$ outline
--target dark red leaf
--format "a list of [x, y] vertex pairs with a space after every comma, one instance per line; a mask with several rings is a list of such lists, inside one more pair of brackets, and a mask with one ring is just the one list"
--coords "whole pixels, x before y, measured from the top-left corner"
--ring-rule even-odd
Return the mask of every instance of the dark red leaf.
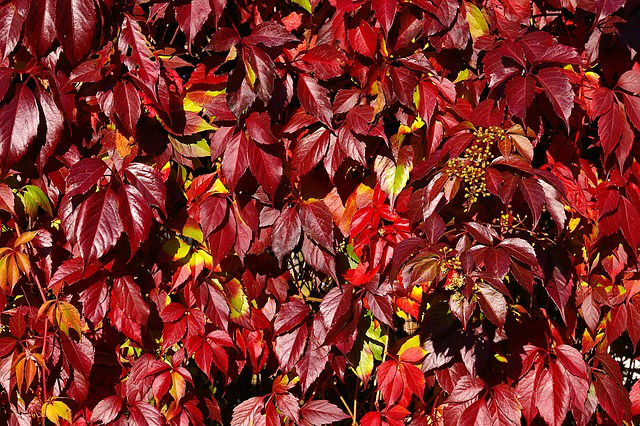
[[149, 316], [149, 307], [142, 297], [140, 288], [136, 284], [131, 277], [114, 278], [111, 294], [111, 301], [109, 313], [109, 319], [115, 327], [129, 338], [141, 344], [142, 340], [141, 329], [146, 326], [146, 323]]
[[191, 0], [187, 3], [183, 4], [179, 4], [175, 6], [176, 14], [176, 18], [181, 29], [185, 34], [189, 46], [190, 48], [197, 34], [201, 30], [203, 25], [206, 21], [212, 9], [209, 0]]
[[4, 176], [15, 163], [26, 153], [27, 149], [38, 133], [38, 126], [40, 119], [38, 108], [32, 92], [27, 85], [21, 84], [17, 84], [15, 93], [9, 103], [4, 105], [0, 109], [0, 176]]
[[120, 215], [124, 231], [128, 235], [131, 251], [131, 257], [135, 254], [141, 243], [147, 239], [152, 220], [152, 212], [147, 202], [140, 192], [134, 187], [130, 185], [122, 185], [118, 191], [118, 199]]
[[561, 69], [555, 68], [543, 68], [538, 73], [536, 77], [543, 88], [557, 115], [564, 121], [565, 125], [569, 128], [569, 118], [573, 109], [574, 93], [569, 79]]
[[252, 141], [248, 146], [248, 151], [249, 167], [258, 182], [269, 196], [273, 199], [282, 177], [283, 171], [282, 161], [275, 151], [270, 147], [260, 145]]
[[125, 128], [130, 135], [136, 135], [136, 126], [141, 114], [140, 98], [136, 90], [132, 84], [125, 81], [119, 81], [114, 88], [114, 109], [115, 113], [123, 124]]
[[80, 254], [84, 261], [85, 267], [95, 260], [101, 257], [110, 248], [117, 242], [123, 230], [123, 226], [120, 217], [118, 209], [118, 203], [116, 195], [111, 189], [107, 189], [93, 193], [79, 208], [77, 219], [77, 225], [75, 229], [75, 238], [78, 244]]
[[97, 16], [95, 6], [93, 0], [56, 0], [56, 19], [57, 35], [65, 53], [72, 63], [77, 64], [88, 52], [91, 47], [98, 24]]
[[316, 79], [306, 74], [300, 74], [298, 79], [297, 88], [297, 95], [304, 109], [327, 126], [332, 128], [332, 109], [327, 90], [323, 87], [319, 85]]
[[322, 200], [302, 203], [300, 210], [300, 216], [302, 228], [306, 234], [330, 253], [334, 253], [333, 242], [333, 217], [330, 210]]

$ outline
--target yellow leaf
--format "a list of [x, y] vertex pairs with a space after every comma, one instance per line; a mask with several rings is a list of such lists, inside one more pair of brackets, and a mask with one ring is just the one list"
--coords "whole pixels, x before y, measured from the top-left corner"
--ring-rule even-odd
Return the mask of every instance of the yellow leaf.
[[180, 399], [184, 396], [186, 388], [186, 382], [183, 376], [177, 372], [171, 372], [172, 386], [169, 392], [176, 401], [180, 401]]
[[468, 22], [471, 35], [474, 40], [489, 33], [489, 29], [485, 18], [481, 10], [471, 2], [465, 2], [466, 12], [466, 17]]
[[71, 423], [72, 421], [71, 410], [66, 404], [61, 401], [54, 400], [54, 401], [45, 403], [42, 407], [42, 411], [43, 415], [47, 417], [50, 421], [58, 425], [60, 424], [60, 418], [64, 419]]

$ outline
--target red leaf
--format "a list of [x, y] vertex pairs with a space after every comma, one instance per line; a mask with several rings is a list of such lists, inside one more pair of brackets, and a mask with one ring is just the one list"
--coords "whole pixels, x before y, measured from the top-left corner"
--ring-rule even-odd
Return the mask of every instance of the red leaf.
[[333, 217], [330, 210], [323, 201], [302, 202], [300, 212], [300, 216], [302, 227], [306, 235], [311, 238], [332, 254], [334, 252], [333, 243]]
[[303, 239], [302, 251], [305, 261], [316, 270], [332, 277], [334, 281], [338, 282], [335, 266], [335, 259], [333, 255], [316, 244], [312, 239], [305, 236]]
[[293, 368], [301, 358], [306, 346], [308, 334], [308, 327], [304, 324], [288, 333], [278, 335], [274, 341], [274, 350], [278, 360], [281, 369], [285, 372], [292, 370]]
[[608, 375], [599, 372], [595, 372], [596, 379], [594, 385], [599, 404], [603, 407], [606, 412], [616, 424], [623, 424], [623, 420], [630, 421], [631, 407], [631, 401], [625, 388]]
[[222, 162], [222, 167], [223, 175], [225, 178], [231, 189], [234, 189], [238, 181], [246, 171], [249, 164], [249, 154], [248, 152], [249, 142], [243, 132], [237, 132], [227, 143], [227, 144]]
[[38, 7], [30, 7], [25, 24], [25, 31], [30, 37], [23, 37], [23, 42], [27, 45], [33, 54], [40, 57], [44, 56], [51, 46], [56, 37], [55, 20], [55, 10], [56, 0], [44, 0], [38, 3]]
[[543, 419], [551, 426], [561, 426], [569, 409], [570, 397], [570, 391], [565, 377], [561, 369], [554, 363], [550, 363], [549, 368], [544, 371], [540, 379], [539, 385], [536, 390], [536, 405]]
[[568, 372], [578, 377], [588, 380], [589, 377], [586, 364], [583, 357], [578, 350], [570, 346], [563, 344], [555, 347], [555, 351], [558, 358], [561, 363]]
[[[63, 116], [61, 112], [51, 96], [46, 92], [40, 88], [36, 92], [36, 96], [46, 124], [46, 140], [44, 145], [40, 151], [35, 165], [41, 174], [47, 161], [53, 153], [61, 139], [64, 126]], [[54, 1], [52, 0], [45, 0], [48, 2]]]
[[123, 124], [129, 134], [135, 136], [136, 132], [136, 126], [141, 114], [140, 98], [136, 90], [132, 84], [120, 79], [116, 84], [114, 88], [114, 109], [115, 113]]
[[9, 103], [0, 108], [0, 177], [3, 177], [16, 162], [26, 153], [27, 149], [38, 133], [38, 128], [40, 117], [36, 102], [32, 92], [27, 85], [21, 84], [17, 84], [15, 93]]
[[448, 403], [463, 403], [473, 399], [485, 388], [485, 384], [481, 378], [468, 375], [463, 377], [455, 383], [455, 387], [447, 399]]
[[292, 207], [287, 207], [278, 217], [274, 223], [271, 237], [272, 241], [272, 249], [278, 260], [281, 264], [284, 257], [292, 251], [298, 243], [301, 235], [301, 224], [297, 209]]
[[252, 141], [248, 146], [248, 151], [249, 167], [260, 185], [271, 198], [273, 199], [282, 177], [283, 171], [282, 161], [270, 147], [260, 145]]
[[314, 426], [318, 425], [329, 424], [351, 418], [347, 415], [339, 408], [335, 405], [325, 400], [312, 400], [303, 405], [300, 410], [301, 424], [304, 426]]
[[300, 406], [298, 403], [298, 398], [297, 398], [289, 393], [285, 393], [276, 395], [276, 404], [282, 413], [283, 414], [294, 421], [296, 424], [300, 422]]
[[250, 137], [255, 141], [261, 144], [267, 145], [276, 143], [277, 140], [272, 133], [271, 128], [271, 121], [268, 114], [252, 112], [246, 120], [246, 126]]
[[176, 18], [181, 29], [185, 34], [189, 48], [190, 48], [197, 34], [202, 28], [208, 17], [212, 9], [209, 0], [191, 0], [185, 4], [179, 4], [175, 6]]
[[164, 416], [160, 413], [156, 407], [144, 401], [136, 401], [129, 404], [129, 410], [134, 423], [141, 426], [162, 426], [166, 425]]
[[344, 73], [343, 66], [347, 61], [346, 55], [335, 47], [329, 44], [323, 44], [314, 47], [305, 53], [301, 58], [304, 63], [307, 71], [314, 74], [315, 77], [321, 80], [326, 80], [340, 76]]
[[524, 76], [518, 75], [510, 79], [505, 88], [506, 98], [511, 112], [516, 116], [524, 120], [526, 116], [527, 109], [531, 104], [535, 95], [535, 80], [528, 75]]
[[638, 227], [638, 223], [640, 223], [640, 215], [634, 205], [626, 197], [621, 197], [620, 200], [619, 209], [616, 214], [620, 216], [620, 228], [624, 237], [634, 251], [637, 248], [640, 243], [640, 227]]
[[118, 199], [120, 210], [120, 215], [124, 230], [128, 235], [131, 251], [131, 257], [135, 254], [141, 243], [147, 239], [152, 219], [152, 211], [144, 198], [136, 188], [130, 185], [122, 185], [118, 191]]
[[20, 38], [24, 20], [20, 14], [17, 6], [11, 3], [9, 3], [0, 8], [0, 33], [4, 34], [0, 42], [0, 62], [3, 62], [15, 48]]
[[202, 228], [205, 239], [212, 233], [224, 225], [225, 219], [229, 213], [228, 203], [226, 198], [217, 196], [214, 195], [206, 198], [202, 203], [200, 207], [199, 218], [199, 223]]
[[365, 20], [360, 20], [360, 23], [354, 28], [348, 30], [349, 42], [352, 48], [357, 52], [367, 57], [373, 57], [376, 50], [378, 38], [378, 32], [373, 29]]
[[320, 86], [315, 78], [305, 74], [300, 74], [298, 78], [297, 91], [297, 95], [303, 108], [308, 112], [330, 128], [332, 127], [332, 109], [330, 101], [328, 97], [328, 92], [324, 87]]
[[309, 309], [305, 303], [298, 299], [292, 299], [287, 303], [283, 304], [275, 318], [274, 327], [274, 334], [278, 335], [289, 331], [301, 323], [309, 314]]
[[573, 109], [574, 93], [569, 78], [564, 74], [563, 70], [556, 68], [543, 68], [537, 73], [536, 77], [542, 86], [557, 115], [564, 121], [565, 125], [569, 128], [569, 118]]
[[236, 406], [233, 410], [233, 415], [231, 421], [230, 426], [252, 426], [260, 423], [261, 417], [262, 417], [260, 413], [264, 407], [264, 397], [252, 397]]
[[636, 416], [636, 415], [640, 414], [640, 379], [634, 383], [631, 389], [629, 395], [631, 402], [631, 410], [632, 416]]
[[96, 10], [93, 0], [56, 0], [56, 22], [58, 39], [62, 46], [65, 54], [73, 64], [77, 64], [88, 52], [91, 47], [98, 24]]
[[491, 415], [488, 407], [484, 399], [479, 399], [464, 410], [461, 415], [458, 425], [463, 426], [487, 425], [492, 424]]
[[79, 194], [84, 194], [88, 192], [92, 186], [96, 185], [104, 174], [108, 167], [104, 161], [98, 158], [87, 158], [79, 161], [70, 167], [67, 177], [67, 183], [66, 192], [67, 196], [73, 196]]
[[497, 326], [501, 328], [505, 323], [507, 311], [507, 305], [504, 296], [489, 285], [482, 283], [478, 283], [478, 302], [482, 311], [489, 320]]
[[141, 329], [146, 324], [149, 314], [149, 309], [147, 304], [142, 297], [140, 289], [134, 282], [131, 277], [126, 277], [114, 278], [111, 296], [111, 302], [109, 314], [109, 319], [114, 326], [128, 337], [140, 343], [142, 342]]
[[165, 212], [166, 196], [166, 191], [164, 183], [158, 172], [146, 164], [134, 162], [128, 165], [125, 170], [125, 174], [130, 183], [138, 190], [149, 204], [157, 207], [163, 212]]
[[[155, 93], [155, 88], [158, 82], [160, 71], [160, 65], [158, 61], [149, 49], [149, 44], [146, 38], [142, 33], [139, 25], [134, 18], [125, 13], [123, 24], [118, 43], [118, 47], [122, 54], [126, 56], [125, 62], [130, 70], [135, 70], [142, 81]], [[130, 48], [130, 55], [127, 54]]]
[[92, 285], [83, 291], [80, 296], [80, 299], [83, 305], [83, 314], [87, 319], [95, 324], [100, 323], [104, 318], [107, 312], [110, 302], [110, 293], [105, 282], [100, 280], [98, 283]]
[[385, 31], [385, 34], [388, 35], [390, 29], [393, 23], [395, 16], [398, 3], [398, 0], [371, 0], [371, 7], [375, 13], [375, 17], [382, 26]]
[[324, 157], [328, 149], [331, 133], [327, 128], [319, 128], [314, 132], [304, 137], [297, 143], [293, 154], [292, 163], [293, 172], [291, 177], [295, 178], [302, 177], [314, 168]]
[[267, 47], [272, 47], [281, 46], [289, 42], [296, 41], [298, 39], [288, 31], [280, 24], [274, 21], [266, 21], [255, 27], [250, 35], [244, 39], [244, 42], [250, 44], [262, 44]]
[[120, 397], [116, 395], [113, 395], [106, 398], [101, 401], [95, 406], [91, 415], [91, 422], [101, 422], [104, 424], [108, 424], [116, 419], [122, 408], [123, 402]]
[[78, 244], [79, 250], [84, 262], [85, 267], [95, 260], [101, 257], [110, 248], [115, 245], [123, 230], [123, 226], [119, 215], [117, 197], [111, 189], [106, 189], [92, 194], [79, 208], [75, 233], [75, 238]]
[[520, 181], [519, 187], [533, 215], [533, 227], [535, 227], [539, 221], [545, 199], [545, 195], [541, 186], [534, 179], [525, 178]]

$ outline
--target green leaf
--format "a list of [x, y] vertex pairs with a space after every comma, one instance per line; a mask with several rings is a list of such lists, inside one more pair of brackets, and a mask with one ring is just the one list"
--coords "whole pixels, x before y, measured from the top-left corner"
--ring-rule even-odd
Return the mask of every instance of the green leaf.
[[53, 216], [51, 203], [46, 194], [38, 187], [34, 185], [26, 185], [22, 190], [23, 192], [17, 196], [19, 196], [23, 204], [25, 211], [29, 217], [33, 219], [37, 216], [38, 207], [40, 207], [52, 216]]

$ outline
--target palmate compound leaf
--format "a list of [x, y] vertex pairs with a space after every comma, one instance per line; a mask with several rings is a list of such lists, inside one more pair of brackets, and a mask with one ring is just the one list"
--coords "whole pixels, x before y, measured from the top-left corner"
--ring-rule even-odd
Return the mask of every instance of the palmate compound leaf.
[[75, 240], [77, 243], [81, 257], [83, 258], [85, 267], [93, 261], [101, 257], [110, 248], [115, 245], [123, 230], [122, 222], [119, 214], [117, 197], [111, 188], [99, 191], [92, 194], [80, 205], [77, 215], [77, 223], [75, 229]]
[[10, 102], [0, 108], [0, 176], [4, 176], [15, 163], [26, 153], [27, 149], [38, 133], [38, 126], [40, 117], [37, 105], [31, 89], [26, 84], [18, 84], [14, 94]]

